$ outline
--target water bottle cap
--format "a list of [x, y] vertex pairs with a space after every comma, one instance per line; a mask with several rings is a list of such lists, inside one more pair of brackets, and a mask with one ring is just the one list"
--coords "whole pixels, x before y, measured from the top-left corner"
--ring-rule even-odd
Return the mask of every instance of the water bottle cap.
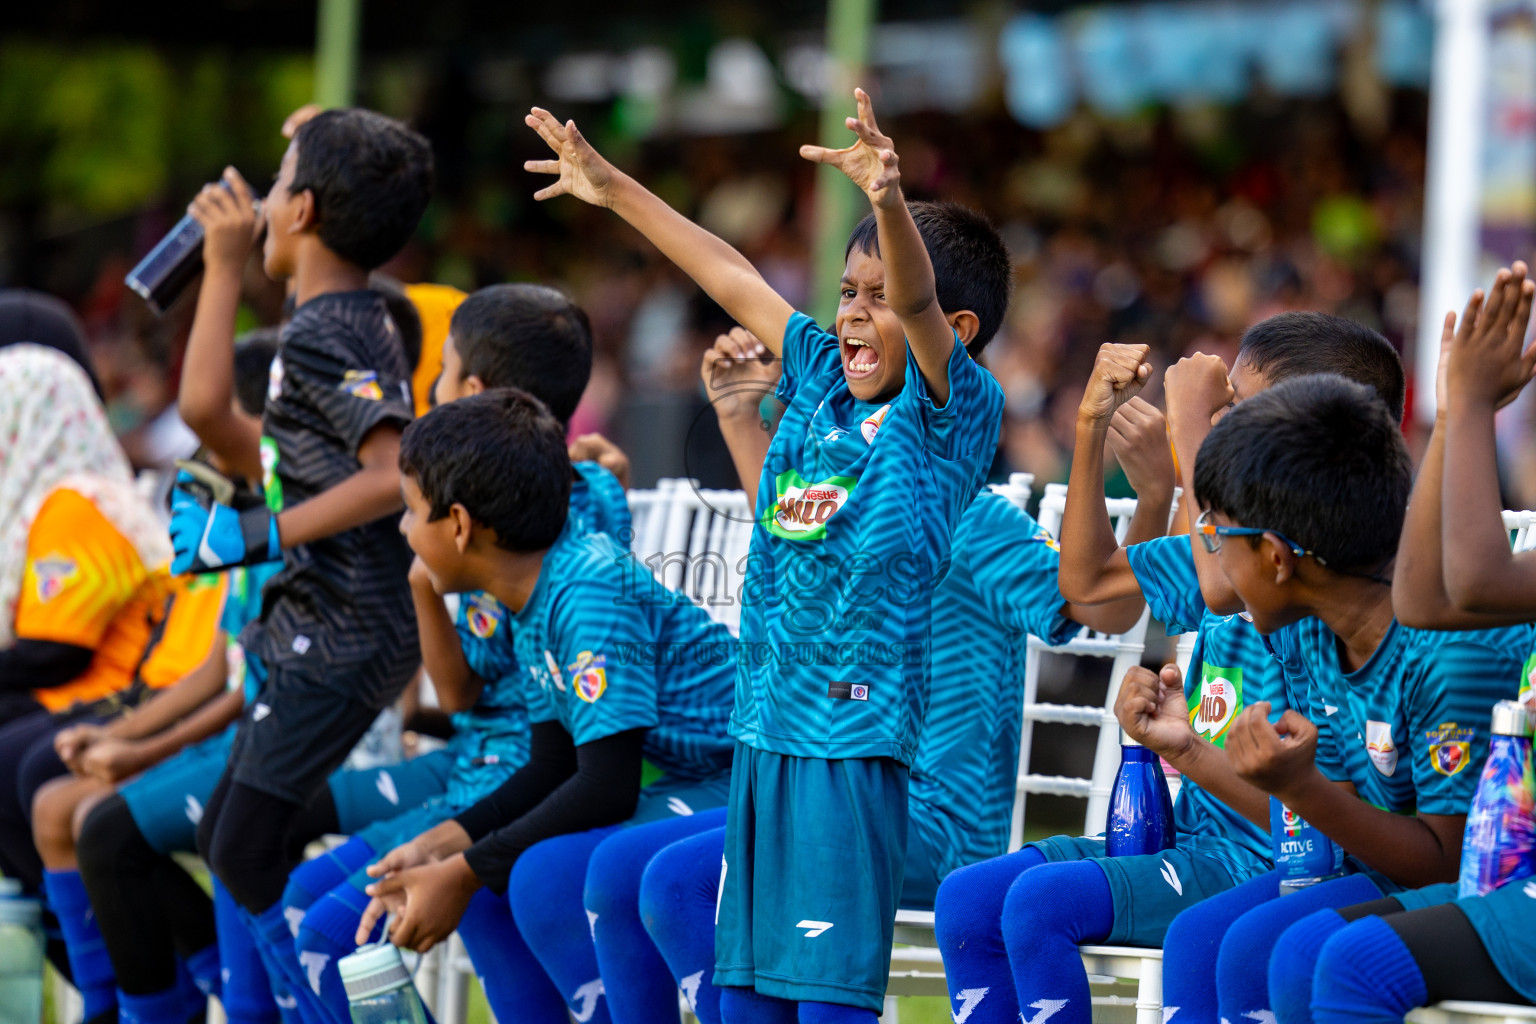
[[361, 946], [355, 953], [341, 959], [337, 965], [346, 992], [350, 1000], [359, 1000], [411, 984], [411, 978], [396, 947], [386, 942]]
[[1514, 736], [1530, 736], [1532, 732], [1532, 722], [1530, 712], [1526, 706], [1518, 702], [1506, 700], [1495, 703], [1492, 714], [1491, 731], [1495, 735]]

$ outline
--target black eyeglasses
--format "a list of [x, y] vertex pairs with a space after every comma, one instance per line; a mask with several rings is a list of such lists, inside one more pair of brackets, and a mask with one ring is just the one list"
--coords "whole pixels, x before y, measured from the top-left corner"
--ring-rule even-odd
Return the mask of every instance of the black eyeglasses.
[[1327, 566], [1326, 561], [1314, 552], [1307, 549], [1274, 530], [1246, 527], [1220, 525], [1210, 522], [1211, 511], [1207, 508], [1196, 520], [1194, 527], [1208, 553], [1215, 554], [1220, 550], [1223, 536], [1261, 536], [1265, 534], [1272, 534], [1284, 542], [1297, 558], [1313, 557], [1320, 566]]

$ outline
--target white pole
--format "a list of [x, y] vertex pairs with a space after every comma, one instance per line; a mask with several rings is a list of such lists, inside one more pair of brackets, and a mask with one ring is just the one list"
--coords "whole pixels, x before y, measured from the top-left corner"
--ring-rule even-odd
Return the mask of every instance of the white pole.
[[1474, 286], [1478, 269], [1482, 154], [1488, 27], [1486, 0], [1436, 0], [1434, 58], [1431, 84], [1420, 306], [1415, 365], [1415, 407], [1421, 422], [1432, 422], [1435, 412], [1435, 380], [1443, 315], [1450, 310], [1461, 311]]

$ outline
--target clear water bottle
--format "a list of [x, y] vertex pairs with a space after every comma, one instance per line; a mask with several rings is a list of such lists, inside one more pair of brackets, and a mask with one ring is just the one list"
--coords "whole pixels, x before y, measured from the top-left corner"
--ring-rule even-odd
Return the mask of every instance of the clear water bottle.
[[[188, 212], [170, 231], [126, 276], [124, 284], [142, 297], [156, 314], [164, 314], [202, 270], [204, 234], [203, 226]], [[230, 185], [221, 180], [217, 183], [228, 190]], [[257, 199], [256, 208], [259, 216], [261, 203]]]
[[1466, 822], [1459, 880], [1460, 897], [1480, 896], [1513, 880], [1536, 874], [1536, 784], [1533, 780], [1533, 766], [1530, 711], [1516, 701], [1501, 701], [1493, 708], [1490, 749]]
[[1138, 744], [1122, 742], [1122, 763], [1111, 794], [1106, 835], [1106, 853], [1110, 856], [1131, 856], [1155, 853], [1172, 848], [1175, 844], [1172, 801], [1168, 785], [1158, 755]]
[[41, 926], [41, 906], [37, 900], [23, 896], [20, 883], [13, 879], [0, 879], [0, 1024], [37, 1024], [41, 1020], [43, 995], [44, 937]]
[[1270, 801], [1271, 838], [1273, 859], [1280, 874], [1279, 889], [1281, 895], [1293, 893], [1310, 885], [1340, 877], [1346, 874], [1343, 849], [1272, 795]]
[[427, 1015], [398, 949], [390, 943], [378, 943], [364, 946], [338, 962], [338, 970], [348, 997], [350, 1017], [355, 1024], [427, 1024]]

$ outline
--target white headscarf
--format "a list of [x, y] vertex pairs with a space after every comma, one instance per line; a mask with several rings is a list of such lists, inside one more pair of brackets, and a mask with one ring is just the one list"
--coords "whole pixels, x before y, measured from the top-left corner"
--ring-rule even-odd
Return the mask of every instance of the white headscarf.
[[25, 567], [28, 536], [38, 510], [53, 491], [65, 486], [90, 500], [139, 552], [142, 561], [151, 571], [165, 566], [172, 554], [164, 526], [135, 490], [130, 465], [113, 435], [91, 383], [79, 365], [56, 350], [33, 344], [19, 344], [0, 348], [0, 650], [13, 646], [16, 609]]

